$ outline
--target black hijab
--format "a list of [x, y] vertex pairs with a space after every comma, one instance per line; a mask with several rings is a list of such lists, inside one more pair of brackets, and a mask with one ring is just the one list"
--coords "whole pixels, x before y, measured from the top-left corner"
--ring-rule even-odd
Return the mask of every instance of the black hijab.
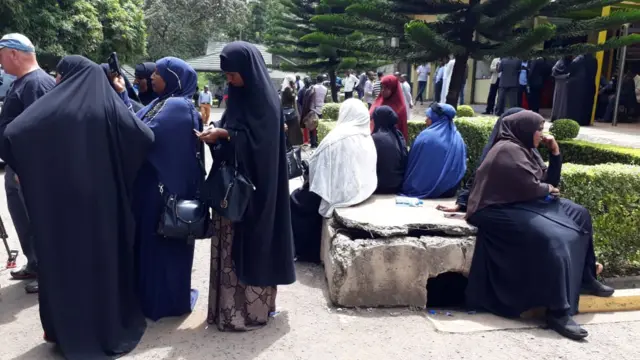
[[[43, 327], [48, 337], [53, 337], [67, 359], [87, 358], [96, 359], [106, 358], [105, 353], [126, 352], [136, 346], [144, 331], [146, 324], [138, 303], [135, 286], [134, 249], [135, 225], [131, 207], [131, 198], [134, 181], [153, 141], [153, 133], [129, 111], [111, 87], [100, 66], [80, 56], [67, 56], [56, 67], [63, 80], [7, 126], [4, 140], [10, 156], [6, 159], [18, 174], [34, 235], [34, 244], [38, 251], [40, 274], [40, 310]], [[77, 291], [76, 284], [93, 284]]]
[[158, 97], [158, 95], [154, 93], [152, 88], [151, 77], [155, 71], [156, 67], [156, 64], [152, 62], [144, 62], [136, 65], [134, 73], [135, 77], [138, 78], [145, 79], [147, 84], [147, 91], [143, 92], [139, 91], [136, 97], [139, 99], [142, 105], [146, 106]]
[[256, 286], [269, 286], [294, 283], [295, 279], [293, 240], [291, 224], [285, 138], [282, 125], [284, 118], [278, 95], [272, 83], [262, 55], [254, 45], [244, 42], [232, 42], [224, 47], [220, 56], [222, 72], [239, 72], [245, 85], [241, 87], [229, 85], [227, 107], [222, 119], [223, 127], [229, 131], [232, 145], [236, 152], [240, 167], [251, 180], [256, 188], [242, 222], [234, 226], [233, 258], [236, 272], [240, 280], [246, 284]]
[[544, 173], [533, 150], [534, 146], [533, 140], [535, 132], [544, 124], [544, 118], [535, 112], [529, 111], [521, 111], [515, 114], [505, 117], [500, 125], [495, 143], [476, 172], [467, 207], [467, 217], [472, 216], [477, 211], [489, 206], [499, 204], [507, 204], [528, 201], [545, 196], [549, 193], [549, 185], [543, 182]]
[[406, 143], [402, 135], [397, 129], [398, 117], [394, 110], [388, 106], [384, 105], [375, 109], [373, 114], [374, 128], [372, 136], [377, 152], [377, 176], [378, 180], [377, 193], [395, 193], [399, 191], [402, 185], [407, 162], [408, 154]]

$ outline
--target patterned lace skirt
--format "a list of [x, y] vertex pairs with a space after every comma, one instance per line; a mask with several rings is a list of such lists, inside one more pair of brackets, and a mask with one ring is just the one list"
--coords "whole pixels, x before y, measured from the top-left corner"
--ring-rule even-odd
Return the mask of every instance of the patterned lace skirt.
[[214, 226], [215, 234], [211, 240], [211, 259], [208, 316], [207, 320], [209, 324], [215, 324], [220, 331], [244, 331], [253, 330], [265, 325], [269, 318], [270, 313], [275, 311], [275, 303], [277, 291], [277, 287], [261, 287], [247, 286], [239, 281], [233, 268], [233, 263], [231, 253], [233, 238], [233, 227], [230, 221], [214, 213]]

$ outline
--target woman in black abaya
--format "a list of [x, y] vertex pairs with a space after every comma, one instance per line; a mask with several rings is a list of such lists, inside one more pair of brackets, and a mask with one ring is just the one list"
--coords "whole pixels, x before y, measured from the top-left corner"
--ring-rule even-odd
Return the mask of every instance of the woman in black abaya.
[[26, 110], [7, 127], [3, 140], [8, 150], [7, 162], [17, 171], [34, 231], [35, 248], [39, 261], [40, 313], [46, 341], [56, 342], [67, 360], [105, 359], [131, 351], [137, 345], [145, 330], [146, 325], [135, 290], [134, 263], [134, 240], [135, 226], [131, 206], [132, 187], [138, 171], [153, 142], [153, 133], [129, 111], [111, 87], [101, 68], [96, 64], [80, 56], [69, 56], [62, 59], [57, 68], [60, 84]]
[[[547, 307], [547, 322], [550, 328], [571, 339], [581, 339], [589, 335], [571, 318], [577, 311], [580, 292], [601, 296], [611, 296], [614, 290], [598, 282], [595, 277], [596, 268], [591, 219], [588, 211], [583, 207], [565, 199], [558, 198], [561, 163], [559, 147], [553, 138], [541, 136], [545, 119], [532, 111], [522, 111], [503, 119], [495, 142], [477, 171], [467, 208], [467, 221], [478, 228], [477, 240], [467, 287], [467, 303], [472, 308], [484, 309], [505, 317], [517, 317], [523, 312], [536, 307]], [[538, 146], [543, 141], [551, 153], [550, 168], [544, 167], [531, 149]]]
[[215, 235], [212, 239], [211, 272], [208, 322], [215, 325], [222, 331], [239, 331], [250, 330], [266, 324], [270, 313], [275, 311], [276, 285], [292, 284], [295, 280], [294, 255], [289, 202], [289, 192], [283, 114], [278, 95], [272, 84], [263, 57], [254, 45], [244, 42], [233, 42], [224, 47], [220, 56], [222, 69], [226, 74], [229, 85], [227, 109], [223, 116], [221, 128], [205, 130], [199, 138], [212, 145], [214, 164], [211, 173], [215, 172], [220, 159], [232, 160], [234, 151], [237, 156], [239, 169], [254, 183], [256, 189], [252, 196], [242, 222], [235, 223], [214, 213]]

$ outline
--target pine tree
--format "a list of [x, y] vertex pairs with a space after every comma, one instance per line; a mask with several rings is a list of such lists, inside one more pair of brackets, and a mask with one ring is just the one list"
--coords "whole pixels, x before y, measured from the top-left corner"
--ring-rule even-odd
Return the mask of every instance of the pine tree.
[[320, 4], [320, 0], [280, 0], [284, 8], [281, 15], [275, 22], [276, 24], [265, 39], [269, 47], [269, 52], [292, 60], [296, 65], [285, 62], [281, 65], [284, 70], [317, 73], [326, 72], [329, 76], [332, 98], [334, 102], [338, 102], [338, 90], [336, 86], [336, 74], [339, 69], [369, 68], [378, 64], [377, 60], [372, 61], [370, 55], [351, 50], [347, 47], [339, 48], [326, 44], [321, 43], [307, 36], [311, 34], [327, 32], [356, 41], [360, 39], [348, 37], [353, 31], [329, 25], [312, 23], [310, 19], [319, 14], [339, 14], [344, 12], [344, 6], [324, 6]]
[[[559, 46], [541, 50], [537, 48], [547, 40], [578, 37], [617, 27], [640, 20], [640, 10], [617, 10], [607, 17], [600, 17], [598, 11], [586, 11], [620, 3], [620, 0], [507, 0], [469, 0], [464, 2], [453, 0], [322, 0], [328, 6], [338, 4], [346, 7], [343, 14], [321, 14], [312, 18], [313, 23], [319, 27], [327, 26], [354, 33], [349, 37], [339, 36], [329, 31], [320, 31], [307, 36], [334, 47], [353, 49], [395, 61], [401, 60], [417, 63], [428, 62], [453, 56], [456, 60], [446, 101], [455, 106], [463, 84], [465, 67], [469, 58], [480, 60], [496, 57], [515, 56], [525, 58], [583, 54], [612, 49], [640, 42], [640, 35], [635, 34], [613, 39], [599, 45], [583, 43], [564, 47]], [[534, 28], [531, 24], [536, 16], [560, 17], [580, 12], [580, 19], [565, 25], [540, 24]], [[438, 15], [435, 23], [415, 19], [414, 15]], [[393, 48], [383, 41], [392, 38], [399, 39], [399, 45]]]

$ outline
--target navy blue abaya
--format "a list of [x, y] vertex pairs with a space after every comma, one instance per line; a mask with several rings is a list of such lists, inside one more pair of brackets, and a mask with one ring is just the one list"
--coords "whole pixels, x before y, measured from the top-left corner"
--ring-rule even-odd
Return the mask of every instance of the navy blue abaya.
[[180, 59], [172, 58], [165, 58], [158, 61], [157, 70], [166, 82], [166, 93], [143, 109], [138, 114], [154, 133], [156, 141], [152, 150], [138, 176], [135, 186], [134, 208], [137, 222], [137, 261], [138, 286], [144, 314], [153, 321], [170, 316], [179, 316], [190, 312], [192, 308], [191, 275], [194, 247], [193, 243], [189, 244], [187, 239], [173, 239], [165, 238], [157, 234], [158, 225], [164, 202], [159, 190], [159, 184], [163, 184], [163, 191], [174, 194], [183, 199], [193, 199], [197, 197], [198, 190], [204, 179], [204, 173], [199, 160], [202, 153], [202, 145], [194, 134], [193, 129], [201, 129], [201, 121], [190, 99], [196, 88], [197, 76], [194, 70]]

